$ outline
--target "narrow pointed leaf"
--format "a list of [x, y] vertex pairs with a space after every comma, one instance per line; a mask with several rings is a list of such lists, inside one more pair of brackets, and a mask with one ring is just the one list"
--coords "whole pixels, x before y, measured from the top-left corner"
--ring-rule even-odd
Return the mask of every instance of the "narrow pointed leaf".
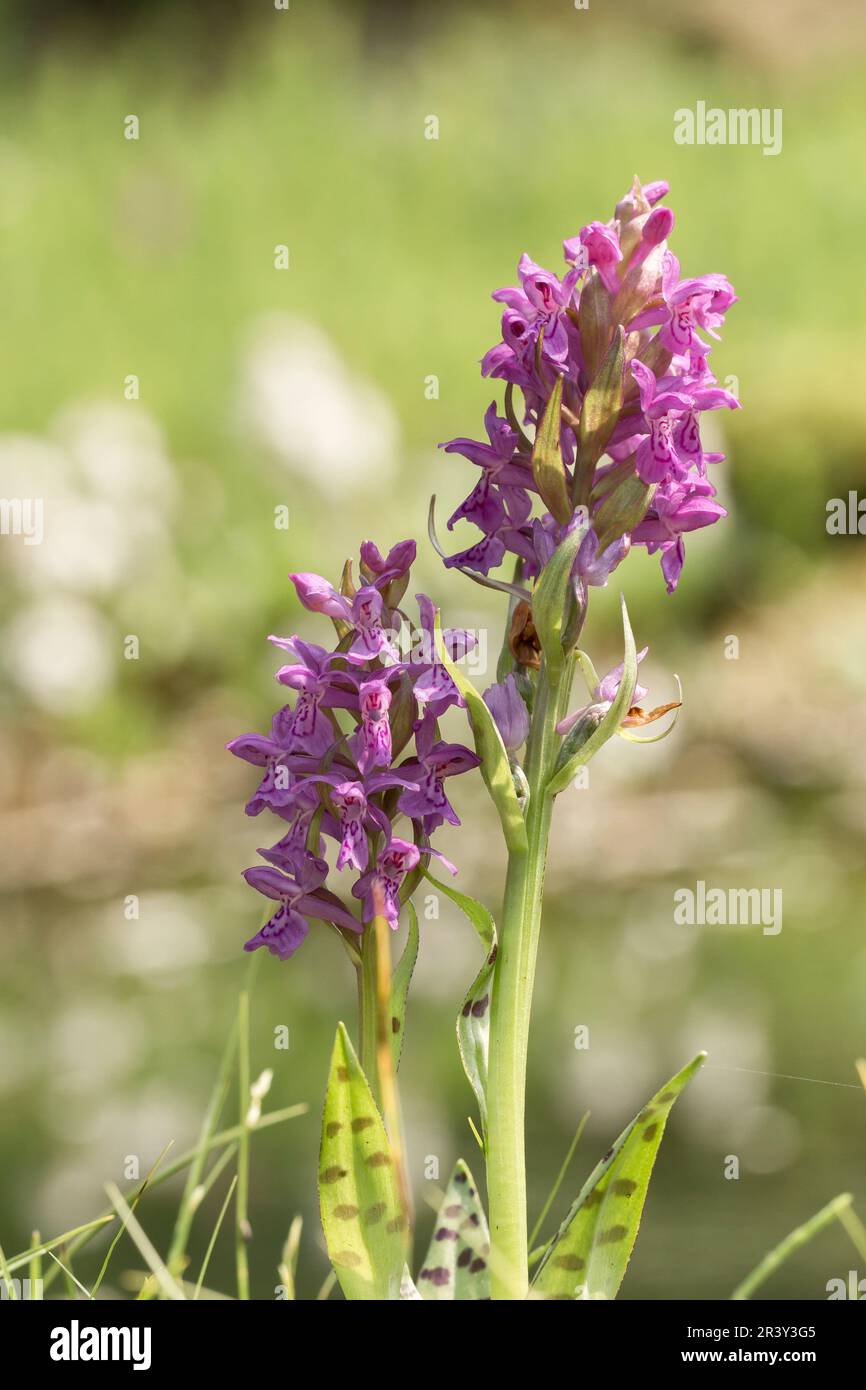
[[425, 1301], [468, 1301], [490, 1299], [490, 1282], [488, 1262], [490, 1243], [486, 1218], [472, 1174], [463, 1160], [458, 1160], [453, 1171], [437, 1216], [427, 1253], [418, 1275], [418, 1286]]
[[637, 656], [634, 638], [624, 599], [622, 603], [622, 613], [624, 644], [623, 674], [616, 697], [596, 728], [574, 753], [566, 758], [562, 766], [557, 767], [547, 787], [548, 794], [555, 795], [563, 791], [575, 776], [580, 767], [584, 766], [605, 742], [615, 734], [632, 704], [637, 678]]
[[579, 311], [579, 325], [580, 337], [586, 368], [590, 381], [594, 379], [608, 347], [612, 329], [611, 298], [596, 269], [592, 267], [587, 273], [580, 296]]
[[624, 340], [622, 327], [618, 326], [596, 376], [586, 393], [581, 411], [579, 434], [580, 469], [592, 470], [601, 456], [617, 422], [623, 399]]
[[474, 737], [476, 751], [481, 760], [481, 773], [498, 813], [507, 847], [511, 853], [525, 852], [527, 845], [526, 828], [515, 789], [508, 755], [493, 716], [481, 695], [448, 655], [441, 637], [440, 617], [437, 609], [435, 624], [435, 636], [437, 656], [465, 701]]
[[558, 375], [538, 428], [532, 452], [532, 472], [541, 497], [550, 512], [559, 524], [566, 524], [573, 515], [561, 446], [561, 411], [563, 387], [563, 378]]
[[542, 648], [552, 684], [557, 683], [564, 661], [563, 640], [564, 625], [569, 606], [570, 576], [584, 531], [576, 527], [559, 545], [543, 569], [532, 598], [532, 617]]
[[392, 974], [391, 993], [391, 1042], [394, 1070], [398, 1068], [402, 1051], [407, 997], [418, 954], [420, 934], [417, 914], [412, 903], [408, 901], [405, 905], [408, 914], [409, 926], [407, 938], [402, 955]]
[[599, 551], [603, 550], [628, 532], [632, 531], [644, 518], [656, 491], [656, 485], [644, 482], [634, 473], [622, 481], [604, 500], [596, 513], [595, 522]]
[[324, 1110], [319, 1169], [319, 1190], [321, 1217], [328, 1253], [345, 1296], [349, 1300], [397, 1300], [406, 1258], [406, 1217], [400, 1198], [387, 1135], [368, 1083], [343, 1025], [338, 1025]]
[[617, 1295], [635, 1242], [651, 1175], [670, 1110], [680, 1094], [703, 1063], [706, 1053], [700, 1053], [655, 1095], [620, 1136], [589, 1177], [541, 1263], [533, 1285], [535, 1292], [552, 1299], [598, 1298], [611, 1299]]
[[479, 1109], [483, 1135], [486, 1143], [487, 1109], [486, 1091], [488, 1070], [490, 998], [492, 979], [498, 946], [494, 919], [485, 906], [469, 896], [438, 880], [425, 870], [425, 874], [429, 881], [456, 904], [472, 924], [485, 951], [484, 963], [470, 986], [457, 1019], [458, 1046], [465, 1073], [475, 1094]]

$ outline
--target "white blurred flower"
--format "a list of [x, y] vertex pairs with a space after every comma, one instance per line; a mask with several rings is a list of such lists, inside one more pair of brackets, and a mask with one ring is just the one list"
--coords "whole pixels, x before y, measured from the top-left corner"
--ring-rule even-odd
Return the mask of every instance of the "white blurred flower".
[[281, 460], [288, 470], [333, 496], [350, 489], [366, 490], [393, 477], [398, 445], [398, 423], [388, 399], [376, 386], [354, 374], [322, 330], [310, 322], [283, 314], [272, 314], [255, 324], [241, 367], [240, 415], [242, 428], [259, 440]]
[[20, 611], [7, 626], [2, 636], [3, 663], [10, 675], [35, 704], [48, 712], [59, 713], [84, 709], [100, 696], [112, 679], [114, 662], [112, 648], [116, 643], [108, 623], [94, 607], [78, 598], [60, 596], [36, 601]]
[[76, 467], [77, 472], [85, 484], [95, 495], [121, 504], [150, 503], [160, 512], [168, 511], [177, 497], [175, 481], [167, 456], [162, 432], [152, 416], [138, 403], [115, 404], [107, 402], [73, 404], [58, 417], [52, 432]]
[[39, 499], [43, 533], [38, 544], [11, 544], [1, 549], [20, 582], [34, 590], [63, 590], [90, 595], [110, 594], [139, 575], [151, 575], [165, 560], [169, 543], [165, 522], [175, 498], [175, 483], [156, 424], [138, 404], [95, 403], [72, 406], [59, 417], [52, 431], [54, 442], [18, 435], [0, 436], [0, 498]]

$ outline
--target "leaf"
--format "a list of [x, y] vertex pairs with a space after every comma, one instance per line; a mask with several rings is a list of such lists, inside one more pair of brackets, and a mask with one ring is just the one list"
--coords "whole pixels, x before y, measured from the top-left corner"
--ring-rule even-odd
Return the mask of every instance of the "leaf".
[[409, 925], [407, 938], [402, 955], [392, 974], [391, 993], [391, 1044], [394, 1070], [398, 1068], [402, 1050], [407, 996], [418, 953], [420, 936], [417, 914], [412, 903], [408, 901], [405, 905], [408, 911]]
[[490, 1299], [490, 1282], [488, 1262], [490, 1243], [486, 1218], [472, 1174], [463, 1160], [458, 1160], [452, 1173], [440, 1208], [437, 1215], [429, 1247], [416, 1282], [425, 1301], [468, 1301]]
[[437, 656], [465, 701], [474, 737], [476, 751], [481, 760], [481, 773], [498, 813], [507, 847], [511, 853], [521, 853], [527, 850], [526, 828], [515, 789], [508, 755], [497, 726], [489, 709], [481, 695], [467, 679], [448, 655], [442, 640], [440, 615], [437, 609], [434, 632]]
[[556, 521], [563, 525], [570, 521], [573, 509], [571, 504], [561, 446], [561, 411], [563, 388], [563, 378], [558, 376], [538, 427], [532, 452], [532, 473], [542, 499]]
[[606, 496], [596, 514], [595, 527], [598, 538], [599, 553], [637, 526], [645, 516], [656, 490], [656, 484], [646, 484], [635, 474], [626, 478]]
[[617, 1294], [635, 1243], [652, 1170], [670, 1110], [681, 1092], [703, 1063], [706, 1053], [700, 1053], [665, 1085], [638, 1114], [589, 1177], [539, 1267], [532, 1287], [538, 1293], [550, 1299], [600, 1298], [611, 1299]]
[[463, 1067], [477, 1100], [483, 1133], [486, 1142], [487, 1109], [486, 1092], [488, 1068], [490, 992], [498, 945], [494, 918], [485, 906], [469, 896], [438, 880], [425, 869], [425, 875], [431, 883], [453, 901], [470, 921], [478, 935], [485, 952], [485, 960], [468, 991], [457, 1019], [457, 1040]]
[[595, 267], [591, 267], [585, 277], [579, 304], [579, 329], [586, 370], [591, 382], [595, 377], [599, 366], [604, 357], [610, 340], [612, 323], [610, 297]]
[[744, 1301], [750, 1299], [755, 1290], [793, 1253], [807, 1243], [834, 1220], [839, 1220], [844, 1228], [853, 1200], [852, 1194], [844, 1193], [835, 1198], [805, 1223], [793, 1231], [764, 1257], [759, 1264], [737, 1287], [730, 1296], [732, 1301]]
[[369, 1086], [342, 1022], [337, 1030], [324, 1109], [318, 1182], [322, 1224], [328, 1253], [346, 1299], [351, 1300], [397, 1300], [406, 1258], [407, 1219], [400, 1200], [389, 1143]]
[[581, 411], [579, 433], [579, 449], [581, 469], [592, 470], [603, 452], [617, 422], [623, 400], [624, 335], [622, 327], [618, 325], [598, 372], [586, 394]]
[[621, 602], [624, 640], [623, 674], [616, 697], [596, 728], [575, 752], [554, 773], [546, 788], [549, 795], [556, 795], [567, 787], [577, 772], [617, 731], [632, 704], [637, 678], [637, 657], [634, 639], [624, 598]]
[[556, 685], [562, 669], [564, 656], [562, 640], [569, 595], [569, 581], [579, 546], [585, 531], [576, 527], [558, 546], [542, 571], [532, 599], [532, 618], [543, 650], [551, 684]]

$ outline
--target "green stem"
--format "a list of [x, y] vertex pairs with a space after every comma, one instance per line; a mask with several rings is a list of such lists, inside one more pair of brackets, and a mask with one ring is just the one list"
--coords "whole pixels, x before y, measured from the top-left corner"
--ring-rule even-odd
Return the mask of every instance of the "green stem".
[[526, 1071], [531, 1004], [542, 909], [544, 881], [553, 799], [545, 791], [560, 742], [554, 730], [570, 689], [573, 665], [568, 659], [559, 682], [551, 687], [545, 667], [539, 674], [524, 770], [530, 790], [526, 817], [527, 849], [509, 856], [491, 1007], [488, 1086], [487, 1176], [490, 1212], [492, 1297], [496, 1299], [523, 1299], [528, 1291], [528, 1260], [524, 1120]]

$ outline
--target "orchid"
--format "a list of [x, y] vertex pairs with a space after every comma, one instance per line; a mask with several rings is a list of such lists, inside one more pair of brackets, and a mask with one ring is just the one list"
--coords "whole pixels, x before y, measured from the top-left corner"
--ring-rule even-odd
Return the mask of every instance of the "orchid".
[[[449, 554], [439, 542], [431, 503], [429, 535], [445, 566], [508, 596], [496, 677], [481, 694], [461, 668], [476, 639], [467, 629], [444, 628], [434, 600], [419, 592], [415, 622], [404, 607], [416, 545], [408, 539], [383, 552], [370, 540], [361, 544], [357, 587], [348, 561], [338, 588], [315, 572], [290, 574], [302, 608], [332, 622], [337, 640], [330, 649], [298, 636], [269, 639], [291, 658], [275, 675], [291, 699], [272, 718], [269, 734], [245, 734], [228, 745], [233, 754], [264, 771], [246, 812], [276, 814], [284, 833], [244, 875], [251, 887], [280, 905], [244, 947], [289, 959], [318, 922], [338, 936], [358, 974], [358, 1053], [339, 1025], [322, 1129], [320, 1199], [327, 1250], [347, 1299], [527, 1298], [571, 1298], [615, 1297], [626, 1269], [667, 1114], [704, 1059], [698, 1055], [661, 1088], [604, 1157], [563, 1223], [529, 1259], [523, 1123], [529, 1028], [550, 830], [557, 800], [610, 739], [649, 743], [672, 732], [682, 695], [647, 710], [637, 674], [649, 651], [638, 647], [622, 600], [623, 657], [600, 678], [582, 644], [592, 592], [608, 585], [637, 546], [659, 555], [664, 583], [672, 594], [682, 578], [686, 537], [725, 518], [709, 473], [724, 457], [703, 449], [702, 413], [740, 405], [709, 368], [710, 350], [737, 295], [722, 274], [684, 278], [667, 242], [675, 226], [665, 181], [633, 182], [607, 222], [592, 220], [562, 242], [566, 270], [560, 276], [522, 254], [515, 285], [494, 291], [502, 335], [481, 361], [482, 376], [504, 384], [504, 398], [486, 407], [482, 439], [462, 435], [440, 446], [477, 469], [468, 494], [446, 523], [466, 544]], [[408, 989], [421, 934], [412, 896], [423, 880], [462, 909], [481, 941], [484, 958], [456, 1021], [461, 1058], [479, 1108], [475, 1131], [485, 1163], [490, 1225], [466, 1165], [457, 1161], [417, 1284], [410, 1275], [412, 1209], [396, 1080]], [[498, 819], [508, 860], [499, 920], [479, 902], [431, 872], [434, 863], [457, 870], [430, 841], [442, 827], [462, 824], [451, 798], [454, 779], [478, 768]], [[392, 972], [390, 934], [406, 923], [406, 951]], [[629, 1195], [613, 1223], [600, 1215], [617, 1193]], [[576, 670], [586, 680], [588, 699], [571, 701]], [[471, 728], [474, 751], [442, 724]], [[660, 733], [639, 737], [633, 730], [665, 720]]]

